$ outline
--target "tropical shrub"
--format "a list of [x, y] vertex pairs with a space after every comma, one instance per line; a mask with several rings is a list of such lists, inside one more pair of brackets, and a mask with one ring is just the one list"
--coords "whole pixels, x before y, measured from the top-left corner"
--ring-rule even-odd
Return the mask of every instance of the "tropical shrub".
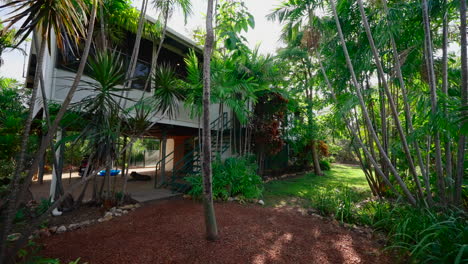
[[398, 204], [393, 204], [381, 202], [373, 202], [365, 205], [360, 212], [359, 222], [369, 224], [379, 230], [385, 231], [388, 235], [390, 244], [389, 248], [400, 250], [404, 255], [408, 254], [413, 261], [419, 263], [465, 263], [468, 259], [468, 223], [466, 213], [458, 210], [437, 211], [433, 209], [419, 208]]
[[335, 188], [318, 188], [310, 198], [310, 205], [319, 213], [326, 216], [331, 216], [341, 222], [351, 223], [370, 226], [387, 234], [389, 240], [388, 248], [399, 252], [401, 257], [408, 258], [415, 263], [465, 263], [468, 259], [468, 222], [466, 212], [459, 210], [438, 211], [434, 209], [417, 208], [406, 205], [381, 201], [362, 202], [363, 196], [351, 188], [343, 186]]
[[325, 170], [326, 171], [331, 169], [331, 166], [329, 161], [327, 160], [320, 160], [319, 163], [321, 170]]
[[[263, 190], [261, 177], [256, 173], [257, 169], [257, 165], [253, 156], [247, 157], [235, 157], [229, 158], [224, 161], [216, 161], [212, 163], [213, 175], [213, 197], [216, 199], [220, 199], [225, 200], [230, 197], [239, 196], [246, 199], [253, 199], [261, 196]], [[199, 198], [203, 195], [202, 177], [199, 175], [194, 175], [184, 178], [191, 184], [191, 189], [187, 192], [194, 197]]]

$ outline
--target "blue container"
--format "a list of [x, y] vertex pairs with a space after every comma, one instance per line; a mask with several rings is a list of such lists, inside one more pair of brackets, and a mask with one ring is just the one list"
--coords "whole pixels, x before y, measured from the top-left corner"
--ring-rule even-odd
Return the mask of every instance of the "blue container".
[[[118, 175], [121, 171], [119, 170], [111, 170], [110, 172], [110, 176], [114, 176]], [[105, 176], [106, 172], [106, 170], [103, 170], [99, 172], [100, 177], [101, 176]]]

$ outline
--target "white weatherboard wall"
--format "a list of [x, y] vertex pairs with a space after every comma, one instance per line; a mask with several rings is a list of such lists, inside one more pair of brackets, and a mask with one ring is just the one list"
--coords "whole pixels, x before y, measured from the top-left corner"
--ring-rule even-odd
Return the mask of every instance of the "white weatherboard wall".
[[[43, 72], [44, 76], [47, 99], [59, 103], [63, 102], [71, 86], [76, 75], [75, 73], [65, 70], [56, 68], [56, 63], [57, 49], [55, 35], [52, 33], [51, 43], [52, 51], [46, 51], [44, 61]], [[198, 118], [190, 119], [190, 109], [186, 108], [183, 102], [179, 102], [179, 106], [177, 116], [171, 120], [167, 116], [163, 116], [159, 113], [151, 120], [152, 122], [157, 121], [158, 123], [175, 125], [196, 128], [198, 128]], [[83, 75], [77, 91], [75, 92], [72, 103], [75, 103], [90, 95], [90, 91], [84, 90], [89, 82], [93, 82], [93, 80], [87, 76]], [[218, 118], [219, 104], [212, 104], [210, 108], [210, 120], [212, 121]], [[139, 100], [143, 92], [139, 90], [130, 90], [127, 97], [135, 100]], [[42, 108], [42, 97], [40, 93], [38, 93], [38, 99], [36, 103], [34, 115]], [[128, 100], [125, 104], [127, 108], [135, 104], [135, 102]], [[36, 54], [36, 49], [34, 43], [31, 46], [31, 53]], [[145, 92], [145, 97], [151, 96], [153, 92]]]
[[[69, 90], [75, 76], [75, 73], [60, 69], [54, 68], [52, 71], [54, 72], [53, 76], [54, 82], [51, 100], [58, 102], [62, 102], [66, 96]], [[190, 119], [190, 110], [185, 107], [183, 102], [179, 102], [178, 112], [175, 118], [171, 119], [164, 117], [159, 113], [155, 115], [155, 117], [150, 121], [158, 121], [158, 123], [169, 124], [194, 128], [198, 128], [198, 118]], [[91, 95], [90, 91], [85, 89], [88, 83], [94, 81], [87, 76], [83, 76], [80, 85], [73, 98], [72, 102], [75, 103]], [[127, 96], [130, 100], [127, 100], [126, 107], [128, 108], [134, 105], [142, 96], [143, 91], [137, 90], [130, 90]], [[212, 121], [218, 118], [218, 104], [212, 104], [210, 110], [210, 117]], [[144, 97], [149, 97], [153, 94], [146, 91]]]

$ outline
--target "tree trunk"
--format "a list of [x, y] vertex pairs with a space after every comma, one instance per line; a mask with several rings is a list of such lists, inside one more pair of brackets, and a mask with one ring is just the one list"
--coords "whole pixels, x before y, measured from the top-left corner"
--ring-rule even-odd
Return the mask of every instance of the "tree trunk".
[[161, 168], [161, 185], [164, 184], [165, 184], [166, 164], [166, 155], [167, 139], [166, 134], [167, 133], [163, 132], [162, 146], [161, 148], [162, 152], [161, 157], [162, 155]]
[[[448, 99], [448, 49], [447, 51], [448, 45], [448, 13], [447, 0], [444, 0], [443, 5], [444, 10], [443, 15], [443, 24], [442, 57], [442, 91]], [[452, 179], [452, 159], [451, 142], [450, 133], [446, 132], [445, 135], [445, 160], [446, 176], [448, 179]], [[447, 117], [447, 106], [448, 105], [444, 104], [444, 116]], [[454, 190], [453, 185], [448, 189]], [[449, 196], [448, 199], [453, 199], [453, 196]]]
[[[124, 180], [122, 190], [122, 196], [120, 202], [122, 204], [123, 204], [127, 189], [128, 175], [128, 170], [127, 173], [124, 173]], [[132, 148], [133, 144], [131, 144], [130, 147], [130, 153], [132, 152]], [[156, 180], [157, 176], [155, 173], [155, 178]], [[130, 160], [128, 160], [128, 161], [129, 164]], [[129, 157], [130, 159], [130, 154]], [[127, 161], [123, 161], [126, 162], [127, 162]]]
[[99, 5], [100, 17], [100, 33], [101, 39], [102, 51], [106, 51], [107, 47], [107, 43], [105, 31], [105, 27], [104, 16], [103, 7], [104, 3], [100, 3]]
[[[127, 162], [127, 151], [123, 151], [122, 156], [122, 164], [121, 169], [122, 167], [122, 173], [123, 177], [125, 177], [126, 171], [126, 167], [128, 163]], [[123, 146], [126, 146], [127, 142], [127, 136], [124, 136], [123, 142]]]
[[[388, 137], [387, 120], [387, 116], [385, 104], [386, 100], [385, 99], [385, 93], [383, 93], [381, 85], [381, 76], [378, 76], [378, 87], [379, 91], [380, 109], [381, 128], [382, 142], [383, 148], [386, 154], [388, 155]], [[388, 176], [388, 169], [385, 162], [384, 161], [383, 157], [381, 155], [381, 165], [383, 173]]]
[[[373, 157], [372, 155], [358, 136], [356, 130], [351, 126], [351, 122], [349, 122], [347, 117], [344, 113], [343, 115], [344, 121], [346, 126], [351, 133], [352, 138], [356, 140], [358, 144], [358, 145], [363, 151], [365, 155], [369, 160], [374, 167], [375, 170], [378, 175], [382, 178], [392, 191], [396, 194], [398, 194], [397, 190], [395, 188], [388, 178], [382, 171], [379, 166], [377, 162]], [[337, 98], [333, 88], [329, 80], [324, 68], [320, 59], [319, 60], [320, 68], [329, 89], [332, 95], [332, 98], [335, 103], [338, 104]]]
[[[143, 0], [142, 3], [142, 7], [140, 13], [140, 14], [135, 42], [132, 52], [131, 56], [128, 70], [126, 74], [126, 80], [128, 80], [125, 86], [125, 87], [130, 88], [132, 87], [132, 81], [138, 60], [138, 59], [140, 44], [143, 32], [147, 6], [148, 2], [148, 0]], [[127, 100], [123, 99], [124, 101], [123, 108], [127, 107], [126, 106]], [[119, 98], [119, 106], [121, 103], [122, 98]], [[120, 94], [126, 93], [126, 98], [128, 94], [128, 90], [127, 92], [123, 92]]]
[[[425, 53], [428, 74], [429, 78], [430, 95], [431, 101], [431, 110], [433, 115], [437, 115], [437, 101], [436, 82], [434, 65], [433, 56], [433, 52], [430, 26], [428, 5], [427, 0], [422, 0], [423, 22], [425, 38], [426, 54]], [[446, 204], [447, 200], [446, 199], [445, 181], [443, 173], [441, 153], [441, 148], [440, 135], [438, 131], [434, 132], [435, 156], [435, 160], [437, 179], [437, 183], [439, 195], [442, 203]]]
[[318, 156], [317, 147], [317, 143], [316, 145], [317, 140], [312, 140], [311, 144], [312, 150], [312, 156], [314, 167], [314, 171], [317, 176], [322, 176], [323, 174], [321, 170]]
[[372, 128], [371, 130], [371, 134], [380, 152], [383, 153], [383, 157], [392, 173], [405, 194], [409, 202], [413, 205], [417, 204], [416, 200], [409, 190], [407, 186], [402, 179], [400, 175], [396, 169], [393, 165], [388, 157], [384, 152], [384, 150], [374, 130], [367, 111], [354, 70], [351, 60], [349, 56], [345, 40], [342, 31], [335, 5], [333, 0], [329, 0], [330, 4], [332, 8], [341, 43], [344, 53], [346, 60], [347, 65], [351, 74], [351, 78], [354, 85], [359, 102], [361, 106], [364, 119], [368, 127]]
[[[403, 77], [401, 69], [401, 64], [395, 41], [393, 36], [391, 33], [390, 37], [393, 54], [394, 59], [395, 63], [395, 68], [402, 92], [402, 97], [403, 99], [405, 116], [408, 127], [409, 133], [413, 134], [414, 131], [409, 103], [407, 96], [407, 91], [405, 83]], [[425, 167], [419, 144], [417, 140], [414, 140], [414, 148], [416, 151], [418, 162], [424, 180], [426, 192], [426, 198], [430, 206], [433, 203], [428, 172]], [[391, 19], [389, 18], [389, 14], [386, 2], [386, 0], [383, 0], [382, 2], [389, 26], [391, 26]]]
[[213, 203], [212, 186], [211, 150], [210, 110], [210, 100], [211, 78], [211, 73], [210, 66], [213, 44], [213, 27], [212, 23], [213, 19], [213, 0], [208, 0], [208, 4], [206, 16], [206, 35], [204, 52], [203, 75], [203, 84], [204, 82], [203, 91], [203, 159], [202, 164], [203, 186], [203, 199], [205, 222], [207, 240], [213, 241], [218, 239], [218, 233], [215, 212]]
[[111, 170], [112, 168], [111, 163], [112, 159], [111, 154], [111, 149], [112, 143], [110, 142], [108, 142], [106, 148], [106, 166], [105, 170], [106, 170], [105, 176], [106, 188], [106, 194], [105, 196], [106, 200], [110, 200], [112, 198], [111, 195]]
[[[165, 9], [164, 16], [164, 23], [163, 30], [161, 36], [161, 37], [157, 50], [152, 49], [154, 53], [155, 52], [154, 56], [152, 58], [151, 67], [149, 76], [146, 81], [144, 89], [144, 91], [146, 91], [153, 75], [154, 75], [157, 64], [157, 61], [161, 50], [165, 39], [167, 28], [168, 19], [169, 13], [169, 7]], [[154, 43], [153, 46], [154, 48]]]
[[[19, 181], [13, 185], [12, 192], [11, 201], [21, 200], [25, 195], [31, 182], [32, 178], [38, 167], [40, 161], [44, 155], [46, 149], [49, 145], [71, 101], [81, 79], [91, 45], [94, 26], [94, 22], [96, 14], [96, 5], [93, 5], [88, 27], [87, 36], [83, 53], [74, 81], [68, 93], [63, 102], [61, 107], [54, 120], [53, 124], [47, 134], [47, 136], [42, 139], [39, 150], [36, 152], [34, 160], [25, 180], [21, 186], [21, 188], [18, 188]], [[19, 177], [19, 172], [20, 174], [24, 167], [24, 157], [27, 145], [27, 141], [32, 120], [33, 111], [31, 111], [26, 122], [23, 134], [26, 138], [23, 137], [22, 148], [17, 169], [15, 171], [15, 177]], [[6, 247], [3, 241], [6, 241], [6, 237], [11, 228], [13, 218], [16, 211], [17, 207], [13, 205], [6, 210], [7, 214], [6, 214], [2, 236], [2, 248], [0, 256], [0, 260], [4, 254]], [[34, 104], [36, 99], [39, 77], [38, 73], [42, 71], [43, 55], [40, 54], [45, 52], [45, 41], [43, 38], [41, 46], [42, 44], [44, 46], [39, 54], [34, 85], [33, 86], [32, 101], [30, 105], [30, 110], [34, 110]]]
[[220, 146], [221, 150], [220, 153], [220, 157], [222, 156], [223, 152], [223, 146], [224, 130], [224, 104], [222, 103], [220, 104], [221, 114], [221, 129]]
[[[21, 141], [21, 148], [11, 183], [9, 188], [11, 192], [8, 196], [6, 204], [7, 204], [5, 216], [2, 227], [0, 241], [1, 245], [0, 252], [0, 262], [5, 262], [9, 261], [6, 254], [7, 246], [7, 237], [12, 227], [13, 221], [16, 211], [16, 201], [21, 199], [21, 195], [18, 196], [19, 192], [21, 175], [23, 173], [30, 132], [32, 123], [39, 84], [39, 78], [42, 73], [44, 56], [46, 47], [46, 38], [43, 36], [40, 47], [36, 47], [36, 51], [38, 51], [37, 62], [33, 87], [31, 97], [29, 103], [29, 111], [27, 119], [26, 119]], [[32, 166], [30, 170], [34, 170]]]
[[375, 45], [374, 41], [363, 5], [362, 0], [358, 0], [359, 8], [361, 15], [362, 20], [366, 33], [373, 55], [375, 63], [377, 67], [378, 73], [382, 78], [382, 84], [385, 91], [387, 95], [388, 101], [395, 124], [397, 130], [406, 156], [413, 179], [416, 184], [419, 196], [420, 199], [424, 199], [424, 195], [413, 160], [408, 144], [406, 139], [407, 137], [404, 132], [398, 115], [398, 112], [387, 82], [385, 79], [385, 75], [381, 61], [379, 53]]
[[[467, 14], [466, 1], [462, 0], [460, 3], [460, 21], [461, 55], [461, 98], [462, 106], [466, 107], [462, 112], [462, 116], [468, 116], [468, 71], [467, 30], [467, 19], [466, 12]], [[455, 190], [454, 195], [454, 200], [455, 204], [461, 204], [461, 198], [462, 184], [465, 170], [464, 164], [465, 160], [466, 137], [463, 133], [462, 129], [467, 119], [461, 122], [460, 129], [460, 135], [458, 143], [457, 163], [456, 168]]]

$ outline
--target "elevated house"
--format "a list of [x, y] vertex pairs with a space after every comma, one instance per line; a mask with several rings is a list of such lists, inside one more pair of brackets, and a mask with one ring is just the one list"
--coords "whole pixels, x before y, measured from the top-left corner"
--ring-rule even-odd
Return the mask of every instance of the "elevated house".
[[[144, 136], [161, 140], [162, 149], [156, 170], [160, 170], [153, 179], [152, 186], [157, 187], [163, 185], [169, 185], [177, 190], [183, 190], [186, 186], [177, 181], [188, 173], [198, 172], [200, 168], [200, 157], [197, 146], [199, 131], [199, 119], [190, 117], [190, 111], [184, 107], [183, 102], [179, 102], [179, 108], [175, 117], [171, 119], [158, 112], [151, 121], [159, 120]], [[61, 103], [64, 99], [69, 90], [79, 64], [79, 59], [75, 57], [74, 52], [62, 51], [58, 49], [55, 39], [52, 39], [51, 45], [52, 50], [48, 51], [44, 61], [43, 74], [45, 82], [45, 91], [47, 99], [51, 102]], [[196, 43], [173, 30], [169, 27], [156, 63], [161, 64], [168, 64], [175, 68], [178, 75], [183, 78], [187, 75], [184, 59], [192, 48], [201, 59], [203, 55], [202, 49]], [[132, 84], [131, 89], [128, 93], [128, 98], [138, 99], [142, 97], [150, 97], [154, 92], [153, 84], [146, 92], [143, 88], [150, 69], [150, 64], [154, 55], [152, 46], [160, 44], [143, 38], [141, 42], [137, 65], [135, 73], [136, 80]], [[226, 110], [223, 114], [219, 115], [219, 107], [216, 103], [211, 108], [212, 133], [215, 135], [223, 118], [225, 126], [223, 130], [226, 138], [221, 149], [222, 157], [231, 155], [228, 129], [230, 121], [230, 111]], [[124, 59], [128, 61], [131, 55], [135, 37], [134, 33], [126, 31], [119, 47], [119, 51]], [[34, 78], [36, 63], [36, 48], [33, 41], [30, 54], [27, 79], [27, 87], [32, 87]], [[78, 102], [87, 96], [90, 92], [79, 88], [75, 94], [72, 102]], [[42, 101], [38, 99], [35, 115], [37, 119], [42, 117]], [[81, 83], [93, 81], [84, 72]], [[135, 103], [133, 100], [121, 101], [127, 108]], [[149, 16], [147, 20], [155, 22]]]

